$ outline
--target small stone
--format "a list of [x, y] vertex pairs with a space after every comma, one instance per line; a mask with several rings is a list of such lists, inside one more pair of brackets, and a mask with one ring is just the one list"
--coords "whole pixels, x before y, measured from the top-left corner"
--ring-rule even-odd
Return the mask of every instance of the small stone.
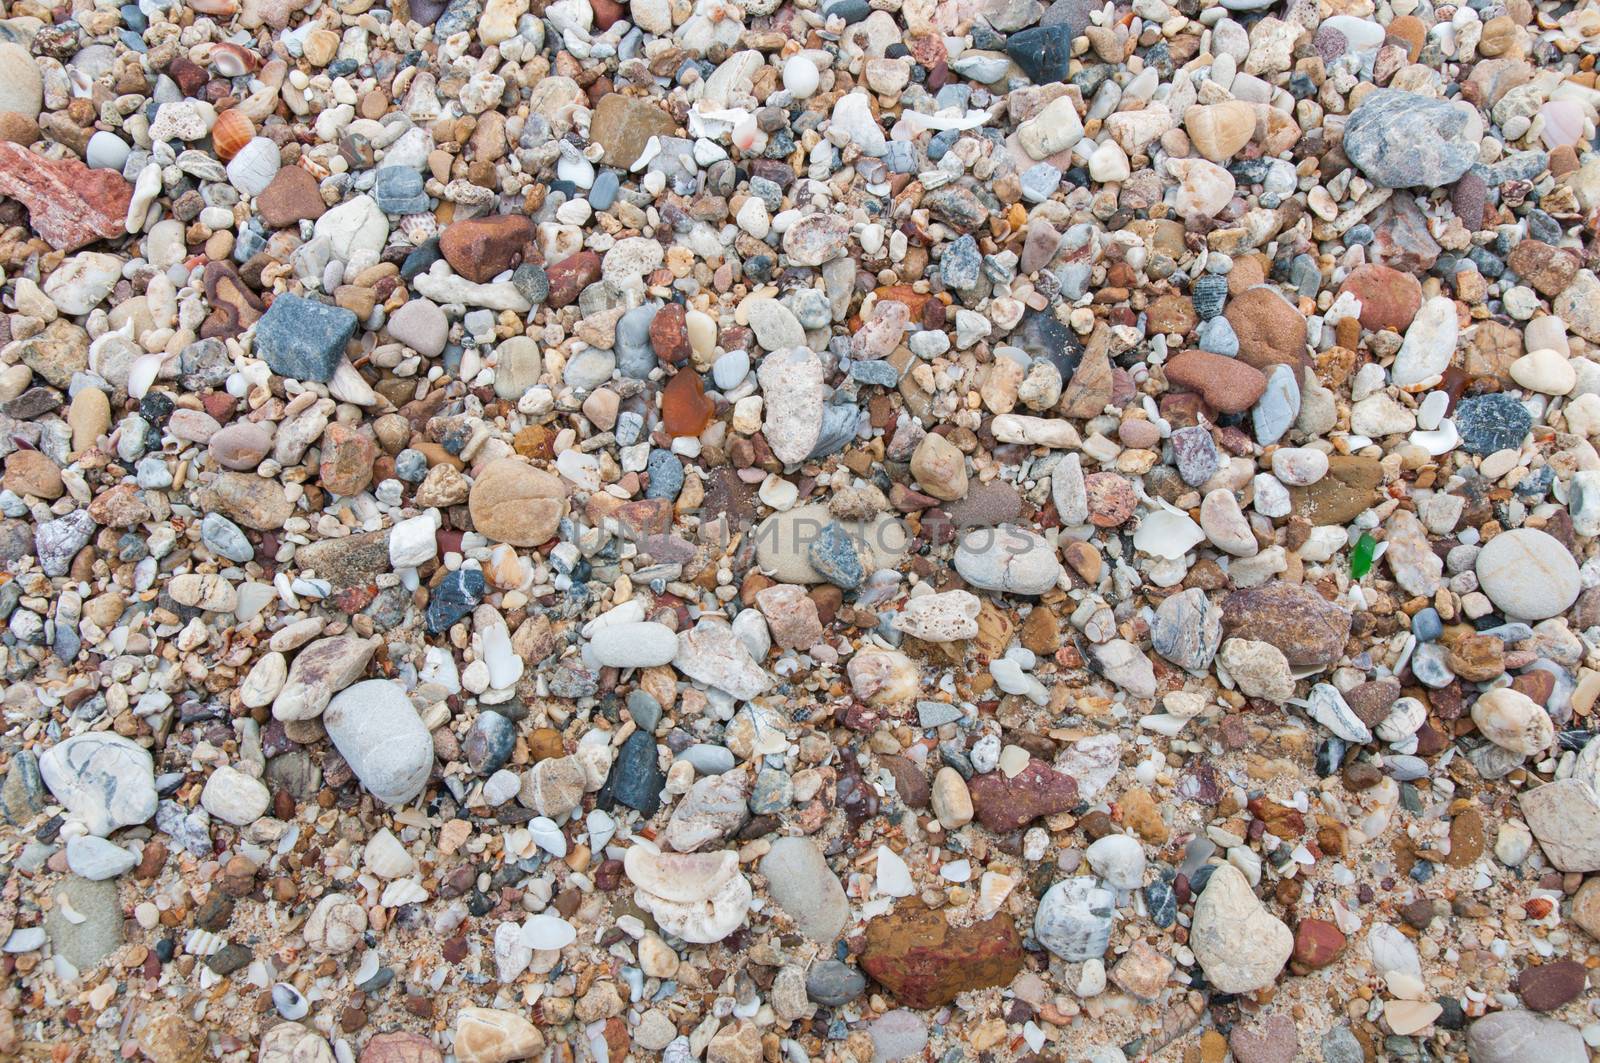
[[256, 326], [254, 350], [278, 375], [302, 381], [327, 382], [343, 358], [346, 344], [353, 338], [358, 323], [356, 315], [347, 310], [287, 293], [277, 297]]
[[760, 864], [761, 873], [768, 879], [768, 890], [773, 900], [795, 923], [799, 932], [821, 944], [831, 944], [849, 922], [849, 905], [839, 880], [811, 839], [802, 837], [783, 837], [775, 840]]
[[1054, 550], [1045, 539], [1016, 525], [1003, 524], [993, 529], [976, 529], [963, 537], [956, 551], [954, 563], [957, 571], [966, 582], [981, 589], [1011, 594], [1038, 595], [1055, 586], [1062, 576], [1063, 570]]
[[1393, 89], [1377, 89], [1367, 94], [1351, 114], [1344, 131], [1344, 153], [1371, 181], [1384, 188], [1441, 188], [1461, 177], [1478, 159], [1478, 138], [1470, 133], [1474, 123], [1465, 110], [1449, 102]]
[[49, 749], [38, 759], [41, 780], [55, 798], [94, 835], [104, 837], [120, 827], [145, 823], [156, 814], [157, 798], [151, 754], [130, 740], [111, 732], [89, 732], [66, 739]]
[[393, 681], [380, 679], [357, 683], [333, 697], [322, 717], [330, 739], [368, 791], [380, 800], [393, 805], [406, 804], [423, 790], [433, 765], [433, 745], [426, 728], [401, 687]]
[[1475, 568], [1480, 588], [1509, 619], [1531, 621], [1543, 620], [1561, 614], [1576, 600], [1581, 584], [1577, 564], [1568, 550], [1553, 536], [1533, 528], [1519, 528], [1506, 531], [1489, 540], [1478, 553]]
[[1209, 982], [1216, 990], [1227, 993], [1245, 993], [1271, 985], [1293, 951], [1294, 937], [1290, 930], [1261, 906], [1244, 875], [1230, 864], [1216, 865], [1195, 906], [1189, 942]]
[[1473, 1022], [1467, 1031], [1467, 1047], [1472, 1063], [1523, 1063], [1532, 1057], [1548, 1063], [1585, 1063], [1589, 1054], [1581, 1033], [1565, 1023], [1527, 1011], [1509, 1010], [1487, 1015]]
[[1574, 778], [1567, 778], [1539, 786], [1523, 793], [1519, 800], [1522, 813], [1545, 855], [1558, 870], [1573, 872], [1600, 870], [1600, 799], [1588, 782]]
[[865, 948], [858, 959], [863, 969], [907, 1007], [932, 1008], [947, 1004], [963, 991], [1010, 983], [1022, 966], [1023, 956], [1021, 940], [1010, 915], [1003, 913], [965, 927], [952, 927], [942, 913], [925, 909], [916, 901], [906, 901], [890, 914], [876, 917], [867, 923]]

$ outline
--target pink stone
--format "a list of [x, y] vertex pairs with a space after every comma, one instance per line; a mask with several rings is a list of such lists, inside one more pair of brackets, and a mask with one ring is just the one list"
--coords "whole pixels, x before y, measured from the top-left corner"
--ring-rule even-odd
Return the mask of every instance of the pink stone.
[[18, 200], [29, 210], [31, 228], [56, 250], [72, 251], [99, 240], [124, 234], [127, 211], [133, 187], [113, 170], [91, 169], [76, 159], [52, 160], [9, 142], [0, 142], [0, 193]]
[[1542, 142], [1547, 149], [1576, 145], [1582, 137], [1584, 128], [1584, 117], [1582, 109], [1577, 102], [1570, 100], [1552, 100], [1541, 106], [1539, 113], [1544, 120], [1544, 125], [1540, 135]]

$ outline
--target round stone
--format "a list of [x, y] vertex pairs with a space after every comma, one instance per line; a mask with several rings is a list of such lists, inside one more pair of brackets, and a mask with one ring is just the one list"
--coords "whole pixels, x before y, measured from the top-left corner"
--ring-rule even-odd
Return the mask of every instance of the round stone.
[[1530, 621], [1544, 620], [1564, 612], [1575, 600], [1581, 588], [1579, 567], [1569, 551], [1553, 536], [1535, 529], [1523, 528], [1501, 532], [1480, 549], [1476, 562], [1476, 571], [1480, 588], [1509, 619]]

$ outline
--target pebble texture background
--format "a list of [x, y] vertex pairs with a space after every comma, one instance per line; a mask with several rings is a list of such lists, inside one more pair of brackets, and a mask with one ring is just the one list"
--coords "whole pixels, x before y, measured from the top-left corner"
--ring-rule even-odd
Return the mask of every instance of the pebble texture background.
[[1586, 1063], [1600, 1045], [1600, 355], [1600, 175], [1596, 0], [396, 0], [12, 0], [0, 16], [0, 1059], [260, 1063], [1085, 1061]]

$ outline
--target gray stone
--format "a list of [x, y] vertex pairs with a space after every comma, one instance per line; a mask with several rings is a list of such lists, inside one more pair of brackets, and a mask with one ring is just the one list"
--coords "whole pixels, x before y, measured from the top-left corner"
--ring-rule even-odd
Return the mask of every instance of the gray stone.
[[1460, 178], [1478, 159], [1478, 142], [1469, 135], [1474, 122], [1465, 109], [1449, 102], [1393, 89], [1376, 89], [1365, 97], [1346, 123], [1343, 143], [1346, 156], [1374, 183], [1385, 188], [1439, 188]]
[[39, 768], [43, 782], [72, 815], [84, 822], [93, 834], [104, 837], [117, 828], [144, 823], [155, 814], [158, 801], [151, 754], [131, 740], [111, 732], [90, 732], [69, 738], [48, 750], [40, 759]]
[[326, 382], [331, 379], [358, 325], [356, 315], [349, 310], [284, 292], [278, 296], [256, 326], [253, 351], [278, 375], [302, 381]]
[[1530, 1063], [1534, 1060], [1544, 1063], [1587, 1063], [1588, 1053], [1581, 1033], [1565, 1023], [1527, 1011], [1514, 1010], [1493, 1013], [1475, 1021], [1467, 1031], [1467, 1049], [1471, 1063]]
[[808, 996], [814, 1002], [832, 1007], [844, 1005], [859, 997], [866, 989], [866, 979], [858, 970], [836, 960], [823, 960], [813, 965], [806, 975], [806, 988]]
[[353, 684], [332, 699], [322, 717], [330, 739], [366, 789], [380, 800], [392, 805], [407, 804], [423, 791], [434, 762], [432, 738], [401, 686], [392, 680], [376, 679]]
[[823, 945], [830, 945], [849, 921], [849, 904], [840, 882], [813, 841], [806, 837], [783, 837], [774, 841], [770, 850], [761, 860], [760, 871], [768, 880], [768, 891], [774, 903], [792, 918], [802, 934]]
[[1158, 608], [1151, 629], [1152, 647], [1163, 657], [1195, 675], [1205, 675], [1220, 646], [1222, 637], [1222, 610], [1199, 588], [1191, 588], [1167, 598]]
[[[123, 915], [115, 883], [109, 880], [95, 881], [79, 877], [64, 880], [53, 894], [57, 903], [46, 913], [44, 925], [56, 955], [65, 959], [82, 973], [95, 968], [123, 943]], [[67, 907], [84, 918], [75, 923], [65, 915]]]

